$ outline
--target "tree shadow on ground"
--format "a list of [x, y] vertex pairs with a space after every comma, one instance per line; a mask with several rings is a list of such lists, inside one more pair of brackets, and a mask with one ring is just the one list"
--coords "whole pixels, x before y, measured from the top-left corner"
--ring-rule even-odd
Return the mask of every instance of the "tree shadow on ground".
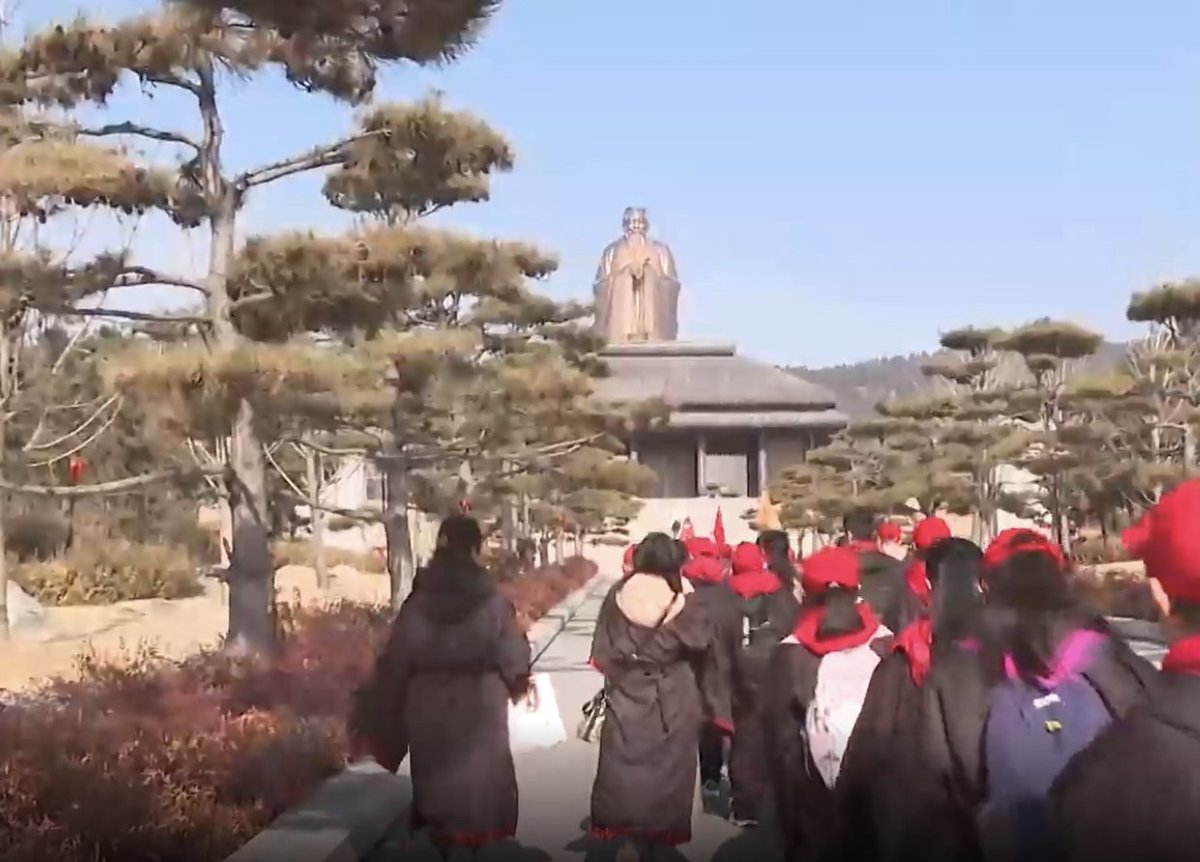
[[711, 862], [783, 862], [784, 855], [778, 834], [768, 826], [745, 829], [721, 844], [711, 857]]
[[[584, 834], [567, 844], [564, 849], [573, 853], [582, 853], [584, 862], [614, 862], [618, 851], [625, 842], [621, 839], [601, 839], [588, 834]], [[660, 848], [658, 852], [653, 858], [653, 862], [688, 862], [687, 857], [674, 847]]]
[[[429, 840], [427, 833], [420, 832], [416, 834], [396, 834], [363, 857], [365, 862], [435, 862], [440, 862], [443, 858]], [[460, 849], [451, 851], [449, 858], [451, 862], [471, 860], [475, 862], [555, 862], [550, 854], [539, 848], [529, 847], [514, 839], [508, 839], [482, 847], [473, 856], [470, 850]]]

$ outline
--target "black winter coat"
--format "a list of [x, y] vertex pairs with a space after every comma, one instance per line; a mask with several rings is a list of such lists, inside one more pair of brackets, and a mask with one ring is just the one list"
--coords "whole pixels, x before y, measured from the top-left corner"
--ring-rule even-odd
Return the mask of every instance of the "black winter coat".
[[[777, 647], [771, 659], [762, 691], [764, 749], [787, 859], [808, 862], [829, 862], [843, 858], [840, 848], [845, 841], [847, 826], [843, 821], [838, 801], [841, 784], [848, 769], [858, 731], [857, 723], [843, 762], [842, 771], [833, 789], [828, 788], [813, 763], [802, 734], [809, 706], [815, 694], [821, 658], [790, 636]], [[883, 657], [890, 650], [891, 638], [883, 635], [872, 642], [872, 647]]]
[[[890, 655], [876, 671], [846, 759], [846, 767], [839, 784], [843, 822], [847, 823], [846, 859], [867, 858], [888, 862], [967, 862], [983, 858], [976, 831], [976, 813], [985, 801], [985, 775], [982, 746], [992, 685], [1002, 677], [998, 667], [991, 667], [980, 652], [960, 647], [939, 650], [921, 687], [914, 682], [905, 655]], [[1156, 676], [1152, 666], [1134, 654], [1123, 641], [1111, 639], [1086, 676], [1116, 717], [1123, 716], [1143, 701]]]
[[[764, 745], [762, 690], [772, 656], [781, 641], [792, 633], [800, 610], [799, 602], [790, 588], [782, 587], [773, 592], [746, 598], [738, 596], [738, 632], [734, 652], [732, 706], [735, 730], [729, 756], [732, 816], [736, 819], [757, 820], [770, 782]], [[742, 620], [763, 622], [761, 626], [751, 633], [747, 645], [742, 626]]]
[[1067, 862], [1126, 862], [1181, 862], [1200, 856], [1200, 714], [1200, 676], [1163, 671], [1155, 683], [1149, 702], [1108, 728], [1062, 772], [1050, 794], [1055, 823], [1065, 845]]

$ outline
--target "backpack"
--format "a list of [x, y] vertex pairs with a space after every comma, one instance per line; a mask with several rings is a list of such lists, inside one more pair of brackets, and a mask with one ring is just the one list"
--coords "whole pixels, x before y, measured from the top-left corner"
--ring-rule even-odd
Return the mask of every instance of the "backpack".
[[1006, 662], [1007, 678], [991, 691], [983, 748], [987, 798], [981, 818], [980, 831], [986, 859], [1027, 860], [1034, 862], [1058, 858], [1050, 830], [1047, 797], [1052, 784], [1076, 753], [1085, 748], [1112, 721], [1112, 715], [1098, 692], [1081, 674], [1104, 638], [1096, 632], [1082, 631], [1071, 634], [1059, 649], [1060, 681], [1037, 685], [1018, 677], [1010, 661]]
[[772, 643], [777, 642], [779, 638], [771, 629], [770, 609], [769, 596], [761, 595], [751, 599], [743, 600], [741, 619], [741, 639], [740, 643], [743, 648], [754, 646], [770, 638]]
[[[824, 656], [819, 664], [814, 695], [806, 713], [805, 734], [810, 759], [827, 787], [832, 789], [840, 773], [843, 757], [862, 708], [873, 674], [881, 659], [872, 646], [873, 640], [861, 645]], [[880, 634], [887, 634], [886, 630], [881, 627]]]

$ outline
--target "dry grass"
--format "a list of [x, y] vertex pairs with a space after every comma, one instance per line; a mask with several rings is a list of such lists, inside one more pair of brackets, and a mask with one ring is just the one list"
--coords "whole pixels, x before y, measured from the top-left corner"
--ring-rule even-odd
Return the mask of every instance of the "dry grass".
[[119, 539], [105, 539], [77, 543], [67, 554], [44, 561], [12, 562], [14, 579], [42, 603], [52, 605], [108, 604], [119, 601], [153, 598], [179, 599], [197, 595], [202, 591], [195, 561], [185, 547], [156, 544], [142, 545]]
[[[325, 547], [324, 554], [327, 567], [346, 565], [364, 573], [379, 574], [386, 574], [386, 565], [382, 554], [371, 552], [357, 552], [337, 548]], [[311, 542], [306, 540], [286, 540], [275, 542], [272, 550], [276, 566], [295, 565], [315, 568], [315, 550]]]

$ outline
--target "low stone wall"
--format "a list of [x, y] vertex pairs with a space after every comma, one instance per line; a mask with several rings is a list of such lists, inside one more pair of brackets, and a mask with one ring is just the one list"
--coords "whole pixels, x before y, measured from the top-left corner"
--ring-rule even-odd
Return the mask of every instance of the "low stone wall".
[[280, 816], [276, 821], [229, 857], [224, 862], [354, 862], [367, 857], [402, 825], [411, 803], [411, 782], [409, 778], [389, 772], [371, 760], [348, 767], [329, 780], [304, 804]]

